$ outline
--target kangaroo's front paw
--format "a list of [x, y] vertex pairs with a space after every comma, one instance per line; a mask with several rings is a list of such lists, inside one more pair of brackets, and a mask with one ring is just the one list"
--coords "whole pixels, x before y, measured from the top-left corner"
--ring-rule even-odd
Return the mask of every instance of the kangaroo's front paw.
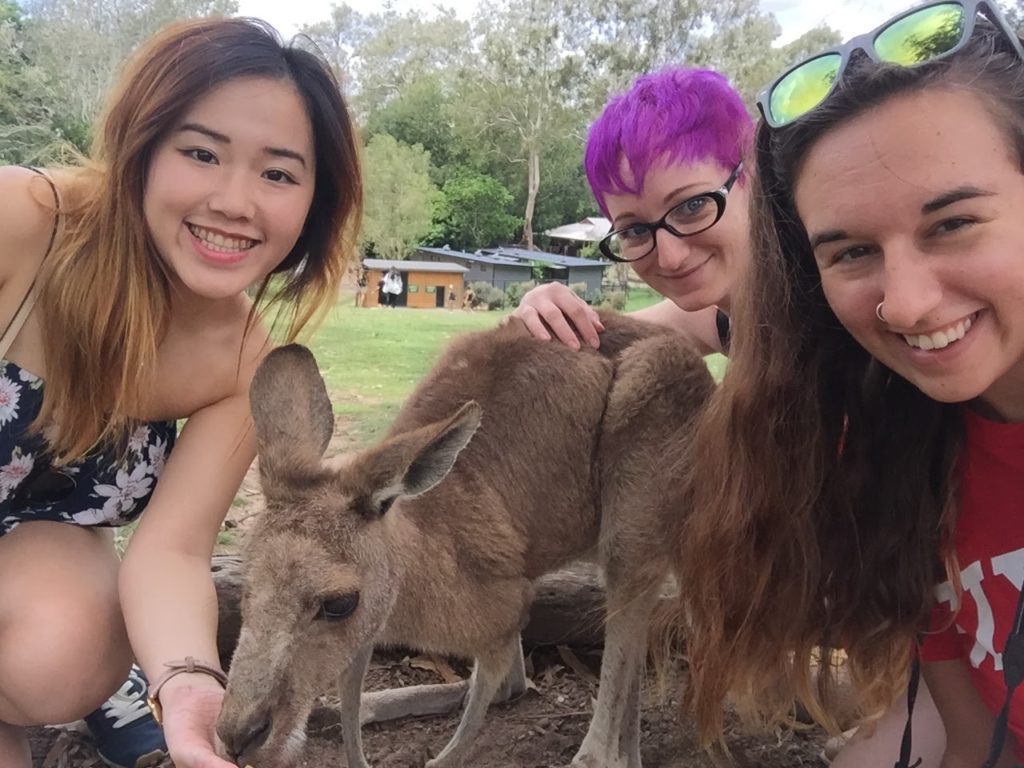
[[597, 754], [593, 752], [581, 750], [573, 759], [570, 768], [630, 768], [627, 761], [621, 755], [601, 754]]

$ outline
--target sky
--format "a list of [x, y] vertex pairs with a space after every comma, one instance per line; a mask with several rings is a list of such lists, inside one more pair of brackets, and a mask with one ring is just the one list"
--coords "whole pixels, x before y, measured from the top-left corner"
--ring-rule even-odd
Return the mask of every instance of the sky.
[[[916, 3], [912, 0], [761, 0], [762, 7], [775, 14], [784, 32], [777, 42], [786, 43], [823, 22], [839, 30], [845, 38], [867, 31], [901, 10]], [[303, 24], [328, 19], [332, 0], [238, 0], [241, 14], [263, 18], [279, 29], [287, 38]], [[471, 18], [476, 0], [444, 0], [443, 5], [454, 8], [460, 17]], [[350, 6], [364, 14], [380, 9], [380, 0], [348, 0]], [[424, 0], [395, 0], [394, 5], [398, 11], [429, 6]]]

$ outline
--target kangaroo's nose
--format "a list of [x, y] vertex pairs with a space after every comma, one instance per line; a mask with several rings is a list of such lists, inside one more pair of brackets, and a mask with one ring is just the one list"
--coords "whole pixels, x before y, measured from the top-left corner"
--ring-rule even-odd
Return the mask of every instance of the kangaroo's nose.
[[224, 739], [224, 745], [231, 760], [241, 766], [247, 764], [255, 751], [265, 743], [271, 731], [272, 720], [269, 713], [263, 716], [256, 716], [245, 726], [241, 727], [230, 739]]

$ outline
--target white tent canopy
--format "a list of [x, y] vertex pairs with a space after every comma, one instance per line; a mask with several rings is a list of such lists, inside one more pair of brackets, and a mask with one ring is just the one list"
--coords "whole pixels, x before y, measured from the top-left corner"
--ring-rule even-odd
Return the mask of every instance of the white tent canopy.
[[610, 221], [603, 217], [587, 217], [581, 221], [561, 226], [545, 231], [544, 234], [557, 239], [590, 242], [595, 242], [600, 240], [609, 233], [611, 226]]

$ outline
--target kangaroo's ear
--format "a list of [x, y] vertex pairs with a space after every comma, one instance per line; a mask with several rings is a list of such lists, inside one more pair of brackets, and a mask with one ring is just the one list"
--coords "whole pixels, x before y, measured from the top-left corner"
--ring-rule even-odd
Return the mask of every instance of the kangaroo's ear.
[[451, 470], [460, 452], [467, 445], [480, 424], [481, 407], [471, 400], [445, 420], [392, 436], [379, 445], [360, 454], [348, 469], [349, 477], [361, 477], [365, 495], [370, 498], [373, 516], [383, 515], [397, 498], [421, 495], [437, 485]]
[[308, 349], [298, 344], [291, 344], [271, 351], [257, 369], [250, 387], [251, 408], [256, 430], [261, 470], [276, 473], [307, 469], [318, 464], [333, 433], [334, 419], [331, 403], [314, 357]]
[[429, 490], [440, 482], [452, 468], [459, 454], [467, 445], [479, 427], [482, 409], [475, 401], [469, 401], [447, 420], [436, 425], [437, 431], [420, 449], [414, 456], [405, 471], [401, 481], [403, 495], [412, 496], [421, 494]]

